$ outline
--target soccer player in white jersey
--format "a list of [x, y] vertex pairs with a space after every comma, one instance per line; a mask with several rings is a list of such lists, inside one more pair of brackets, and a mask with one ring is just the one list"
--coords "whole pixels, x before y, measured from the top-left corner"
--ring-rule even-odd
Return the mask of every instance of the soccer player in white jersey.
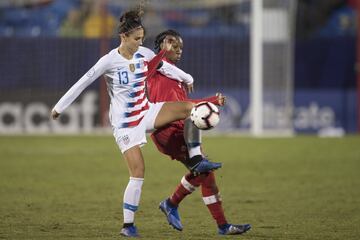
[[[51, 115], [53, 119], [57, 119], [64, 110], [79, 96], [81, 92], [101, 75], [105, 75], [110, 100], [109, 118], [113, 129], [113, 134], [127, 164], [130, 176], [129, 181], [124, 193], [123, 204], [124, 225], [119, 234], [130, 237], [138, 237], [138, 231], [134, 224], [134, 213], [138, 209], [144, 176], [144, 161], [140, 147], [146, 143], [146, 131], [160, 128], [171, 122], [187, 118], [194, 104], [186, 101], [178, 102], [162, 102], [153, 104], [148, 101], [145, 91], [145, 79], [156, 69], [169, 77], [183, 82], [191, 87], [193, 81], [190, 75], [165, 62], [160, 63], [163, 55], [167, 51], [171, 49], [171, 43], [168, 38], [164, 40], [165, 50], [156, 56], [151, 50], [141, 47], [144, 37], [144, 28], [141, 22], [141, 9], [125, 12], [120, 18], [119, 34], [121, 41], [120, 46], [112, 50], [104, 56], [83, 76], [72, 86], [53, 108]], [[201, 173], [221, 167], [211, 162], [202, 160], [195, 165], [193, 171]]]

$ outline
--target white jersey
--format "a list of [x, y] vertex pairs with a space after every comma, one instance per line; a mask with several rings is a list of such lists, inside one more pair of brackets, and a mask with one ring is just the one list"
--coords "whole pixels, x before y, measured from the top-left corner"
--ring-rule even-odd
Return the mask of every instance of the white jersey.
[[[59, 113], [63, 112], [80, 94], [85, 88], [102, 75], [104, 75], [107, 83], [109, 96], [111, 98], [109, 116], [112, 127], [123, 128], [137, 126], [142, 119], [149, 108], [149, 104], [145, 91], [145, 81], [148, 69], [147, 63], [156, 55], [150, 49], [143, 47], [139, 47], [138, 51], [134, 54], [131, 60], [126, 59], [119, 53], [117, 48], [112, 50], [106, 55], [101, 58], [87, 73], [78, 80], [59, 101], [55, 106], [54, 110]], [[189, 84], [193, 82], [191, 75], [187, 74], [181, 70], [163, 61], [163, 65], [158, 71], [169, 77]]]

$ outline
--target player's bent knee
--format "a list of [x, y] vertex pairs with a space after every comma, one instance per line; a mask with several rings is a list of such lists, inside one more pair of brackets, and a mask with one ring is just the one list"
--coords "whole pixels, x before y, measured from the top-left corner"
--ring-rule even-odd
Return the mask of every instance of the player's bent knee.
[[190, 113], [192, 109], [195, 105], [194, 103], [190, 102], [186, 102], [187, 106], [187, 111]]
[[183, 112], [182, 110], [183, 118], [184, 119], [190, 116], [191, 111], [194, 105], [194, 103], [190, 102], [182, 102], [184, 103]]

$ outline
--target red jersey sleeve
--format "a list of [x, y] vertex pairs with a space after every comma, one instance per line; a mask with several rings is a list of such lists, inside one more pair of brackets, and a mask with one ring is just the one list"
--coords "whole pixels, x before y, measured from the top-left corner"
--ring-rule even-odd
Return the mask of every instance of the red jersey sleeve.
[[166, 52], [166, 50], [161, 50], [157, 55], [148, 62], [148, 67], [147, 78], [151, 78], [156, 71], [158, 66], [164, 57]]
[[186, 100], [190, 101], [194, 103], [205, 102], [210, 102], [218, 106], [220, 106], [220, 102], [219, 104], [218, 97], [216, 96], [211, 96], [211, 97], [199, 99], [188, 99]]

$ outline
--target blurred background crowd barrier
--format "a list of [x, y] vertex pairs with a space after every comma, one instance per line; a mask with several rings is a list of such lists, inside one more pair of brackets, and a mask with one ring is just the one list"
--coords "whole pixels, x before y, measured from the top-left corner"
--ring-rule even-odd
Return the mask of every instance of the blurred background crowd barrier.
[[[74, 82], [78, 80], [99, 58], [118, 45], [117, 27], [119, 17], [123, 11], [135, 6], [138, 1], [101, 0], [1, 0], [0, 8], [0, 134], [43, 133], [91, 133], [106, 128], [106, 95], [102, 81], [97, 81], [89, 87], [58, 122], [49, 121], [49, 111], [56, 102]], [[274, 104], [265, 104], [263, 108], [265, 124], [290, 127], [295, 133], [325, 133], [330, 134], [355, 133], [359, 131], [359, 110], [357, 85], [356, 58], [359, 45], [357, 38], [357, 4], [355, 0], [264, 0], [264, 18], [269, 19], [264, 34], [265, 41], [272, 42], [264, 47], [263, 72], [265, 93], [286, 91], [286, 105], [291, 105], [290, 122], [284, 123], [284, 111]], [[152, 48], [155, 35], [169, 28], [175, 29], [182, 34], [184, 41], [183, 59], [178, 66], [195, 77], [196, 92], [192, 97], [202, 97], [222, 92], [228, 96], [228, 105], [222, 112], [221, 124], [216, 131], [223, 132], [248, 132], [251, 124], [250, 104], [251, 66], [251, 0], [231, 0], [215, 1], [211, 0], [171, 1], [152, 0], [146, 2], [144, 20], [146, 31], [145, 46]], [[278, 82], [284, 73], [288, 77], [284, 83]], [[280, 44], [282, 39], [286, 39], [286, 44]], [[290, 28], [281, 28], [287, 24]]]

